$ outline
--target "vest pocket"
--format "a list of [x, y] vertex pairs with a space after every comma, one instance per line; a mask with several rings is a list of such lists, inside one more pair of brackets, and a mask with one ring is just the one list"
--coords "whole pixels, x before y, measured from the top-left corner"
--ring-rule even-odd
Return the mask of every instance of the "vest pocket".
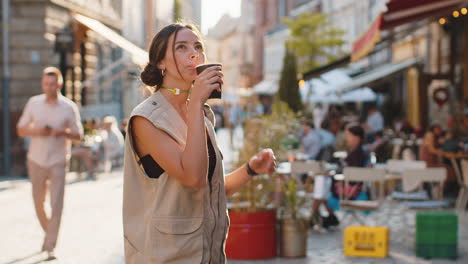
[[153, 232], [154, 230], [153, 257], [162, 263], [200, 263], [203, 255], [203, 230], [202, 225], [203, 221], [202, 217], [187, 218], [173, 217], [156, 217], [152, 219], [154, 224]]

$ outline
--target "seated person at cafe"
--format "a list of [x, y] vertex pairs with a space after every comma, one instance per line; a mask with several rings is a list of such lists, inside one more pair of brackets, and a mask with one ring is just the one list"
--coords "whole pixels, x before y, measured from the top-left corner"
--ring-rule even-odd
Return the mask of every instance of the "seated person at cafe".
[[317, 133], [314, 128], [314, 125], [312, 121], [308, 120], [303, 123], [303, 136], [301, 140], [301, 145], [303, 149], [304, 154], [306, 154], [308, 158], [308, 159], [315, 160], [320, 151], [321, 147], [320, 137]]
[[391, 148], [388, 141], [384, 136], [382, 131], [378, 131], [380, 132], [375, 133], [375, 138], [374, 142], [365, 146], [367, 150], [368, 153], [374, 152], [376, 157], [376, 162], [379, 163], [384, 163], [389, 159], [391, 158]]
[[383, 131], [384, 127], [384, 119], [382, 115], [377, 109], [377, 107], [375, 103], [371, 103], [368, 109], [366, 123], [365, 122], [364, 127], [366, 130], [366, 135], [367, 139], [366, 141], [370, 143], [374, 141], [375, 134], [379, 131]]
[[461, 133], [462, 141], [466, 144], [468, 144], [468, 114], [465, 114], [462, 121], [461, 128]]
[[85, 135], [79, 145], [73, 146], [71, 152], [72, 159], [76, 159], [82, 161], [87, 173], [87, 179], [95, 179], [95, 173], [100, 161], [103, 159], [103, 149], [102, 142], [103, 130], [99, 127], [100, 123], [99, 119], [86, 119], [84, 126]]
[[445, 141], [443, 137], [444, 133], [440, 125], [436, 123], [430, 126], [428, 131], [425, 133], [422, 145], [419, 149], [419, 156], [421, 160], [425, 161], [428, 168], [446, 168], [447, 172], [447, 178], [440, 187], [436, 186], [432, 188], [426, 184], [425, 188], [428, 192], [431, 195], [439, 193], [439, 188], [445, 189], [445, 187], [448, 181], [454, 181], [455, 177], [454, 172], [450, 165], [444, 164], [443, 157], [447, 154], [442, 149], [442, 143]]
[[118, 127], [116, 118], [113, 116], [106, 116], [103, 120], [102, 125], [103, 129], [102, 138], [103, 138], [102, 143], [104, 150], [104, 158], [105, 172], [109, 172], [111, 170], [113, 161], [119, 158], [123, 155], [124, 142], [124, 138]]
[[333, 160], [333, 153], [335, 150], [336, 138], [332, 131], [331, 130], [332, 124], [336, 124], [336, 121], [334, 120], [325, 119], [321, 124], [321, 128], [316, 130], [318, 134], [320, 139], [321, 147], [319, 154], [317, 156], [317, 160], [322, 160], [328, 162], [332, 162]]
[[[362, 184], [350, 182], [348, 186], [343, 186], [342, 182], [337, 182], [333, 179], [333, 175], [317, 175], [315, 179], [312, 209], [312, 225], [319, 225], [326, 228], [339, 225], [339, 222], [332, 209], [327, 203], [330, 192], [335, 198], [339, 199], [340, 195], [342, 194], [351, 200], [356, 199], [359, 195], [362, 189]], [[363, 145], [365, 133], [363, 128], [358, 123], [353, 123], [348, 125], [345, 131], [346, 135], [346, 143], [348, 147], [347, 156], [339, 166], [337, 172], [340, 173], [345, 166], [365, 167], [369, 161], [369, 156], [363, 148]], [[324, 204], [329, 214], [326, 218], [322, 218], [319, 212], [319, 208], [321, 204]]]
[[442, 143], [441, 146], [442, 151], [450, 153], [456, 153], [462, 150], [461, 143], [458, 131], [454, 129], [455, 130], [451, 130], [447, 131], [445, 135]]
[[442, 160], [443, 152], [440, 148], [441, 139], [443, 135], [443, 132], [439, 124], [432, 124], [424, 136], [423, 142], [421, 146], [419, 155], [420, 159], [426, 162], [428, 168], [437, 167], [443, 167]]

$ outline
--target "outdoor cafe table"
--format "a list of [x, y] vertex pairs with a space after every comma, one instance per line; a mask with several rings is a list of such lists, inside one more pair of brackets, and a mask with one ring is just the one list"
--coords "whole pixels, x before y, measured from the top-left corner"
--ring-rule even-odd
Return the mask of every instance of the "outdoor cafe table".
[[[377, 163], [373, 165], [374, 168], [378, 168], [385, 169], [387, 172], [385, 176], [385, 183], [389, 185], [389, 190], [393, 191], [395, 188], [395, 182], [402, 179], [402, 174], [399, 172], [387, 170], [387, 164], [383, 163]], [[276, 173], [285, 177], [289, 177], [291, 174], [291, 162], [280, 162], [276, 170]], [[325, 163], [325, 171], [328, 172], [336, 171], [338, 167], [338, 163]], [[336, 174], [333, 176], [335, 180], [340, 181], [344, 180], [344, 174]], [[282, 187], [277, 185], [277, 192], [281, 190], [278, 189]]]
[[[291, 173], [291, 162], [280, 162], [276, 170], [276, 173], [282, 175], [290, 175]], [[336, 163], [325, 163], [325, 169], [328, 173], [328, 171], [336, 170], [338, 166]]]

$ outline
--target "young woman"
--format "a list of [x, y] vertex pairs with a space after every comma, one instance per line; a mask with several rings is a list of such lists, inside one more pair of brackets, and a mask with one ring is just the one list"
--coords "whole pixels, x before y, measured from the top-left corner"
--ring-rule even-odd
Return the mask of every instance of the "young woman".
[[149, 51], [149, 62], [141, 74], [142, 83], [154, 88], [154, 93], [134, 109], [130, 117], [127, 132], [124, 171], [123, 221], [124, 227], [126, 263], [225, 263], [224, 245], [229, 223], [226, 207], [226, 197], [233, 194], [254, 175], [274, 172], [276, 164], [274, 155], [271, 149], [263, 150], [246, 162], [244, 166], [225, 176], [223, 171], [222, 156], [215, 138], [213, 112], [205, 102], [213, 90], [218, 89], [223, 82], [223, 74], [220, 67], [209, 67], [197, 76], [195, 66], [205, 63], [204, 45], [197, 29], [191, 25], [177, 23], [166, 26], [153, 38]]
[[420, 148], [420, 159], [426, 162], [428, 168], [435, 167], [441, 167], [443, 166], [442, 162], [442, 158], [443, 152], [440, 148], [440, 140], [443, 135], [443, 131], [439, 124], [434, 124], [430, 126], [429, 131], [426, 132], [424, 136], [423, 142]]

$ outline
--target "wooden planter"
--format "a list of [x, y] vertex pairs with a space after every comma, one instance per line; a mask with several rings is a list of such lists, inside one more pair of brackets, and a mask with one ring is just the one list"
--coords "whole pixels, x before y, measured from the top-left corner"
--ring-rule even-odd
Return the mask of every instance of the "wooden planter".
[[272, 210], [271, 211], [253, 212], [237, 212], [229, 211], [230, 223], [230, 227], [226, 244], [226, 254], [229, 259], [264, 259], [276, 257], [276, 249], [277, 245], [276, 240], [276, 211]]

